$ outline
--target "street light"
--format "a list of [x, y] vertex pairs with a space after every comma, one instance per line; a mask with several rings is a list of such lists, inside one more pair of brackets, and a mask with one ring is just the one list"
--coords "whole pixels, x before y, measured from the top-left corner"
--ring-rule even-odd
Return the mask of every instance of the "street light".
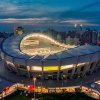
[[35, 77], [33, 78], [34, 84], [34, 100], [35, 100], [35, 86], [36, 78]]

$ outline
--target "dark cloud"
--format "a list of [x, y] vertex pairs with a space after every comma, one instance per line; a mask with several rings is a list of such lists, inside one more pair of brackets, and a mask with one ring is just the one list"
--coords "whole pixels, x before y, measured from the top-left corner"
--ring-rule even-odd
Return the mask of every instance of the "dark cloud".
[[[98, 1], [96, 1], [92, 3], [86, 4], [86, 5], [81, 7], [78, 9], [76, 10], [81, 11], [83, 11], [94, 7], [100, 6], [100, 0]], [[91, 1], [92, 1], [93, 0], [91, 0]], [[95, 9], [96, 8], [94, 8], [94, 9]]]
[[[58, 24], [67, 24], [65, 25], [72, 23], [73, 20], [73, 23], [84, 23], [90, 25], [99, 25], [100, 21], [99, 22], [100, 16], [100, 12], [99, 8], [98, 11], [92, 11], [91, 8], [94, 9], [100, 5], [100, 0], [67, 0], [2, 0], [0, 3], [0, 20], [10, 18], [15, 18], [16, 21], [9, 20], [7, 21], [0, 21], [1, 22], [7, 24], [4, 22], [10, 22], [14, 24], [14, 23], [26, 24], [31, 25], [36, 23], [45, 25], [51, 23], [49, 24], [53, 23], [53, 25]], [[24, 20], [19, 20], [18, 22], [18, 19], [26, 19], [28, 18], [38, 18], [42, 19], [44, 18], [53, 19], [51, 20], [39, 20], [41, 21], [36, 20], [35, 22], [33, 21], [28, 21], [24, 22]]]

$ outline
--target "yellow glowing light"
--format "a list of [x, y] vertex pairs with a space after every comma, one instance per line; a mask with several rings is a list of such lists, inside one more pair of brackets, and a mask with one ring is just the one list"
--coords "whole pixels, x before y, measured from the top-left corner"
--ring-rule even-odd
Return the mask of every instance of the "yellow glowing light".
[[71, 68], [74, 66], [72, 65], [64, 65], [66, 66], [61, 66], [62, 71], [63, 70], [66, 69]]
[[36, 71], [42, 71], [42, 67], [38, 66], [33, 66], [32, 65], [31, 70]]
[[23, 38], [23, 41], [31, 37], [35, 38], [33, 37], [38, 37], [46, 39], [52, 42], [57, 45], [61, 46], [62, 47], [66, 47], [64, 48], [68, 47], [68, 45], [61, 43], [45, 35], [37, 33], [33, 34], [31, 34]]
[[[57, 71], [59, 68], [59, 66], [44, 66], [43, 69], [45, 71]], [[31, 66], [31, 70], [36, 71], [42, 71], [42, 66]], [[72, 68], [74, 66], [72, 65], [64, 65], [66, 66], [61, 66], [61, 70], [68, 69], [68, 68]]]
[[76, 66], [80, 66], [85, 65], [85, 63], [80, 63]]
[[58, 70], [58, 66], [46, 66], [45, 68], [44, 66], [44, 71], [53, 71]]
[[84, 24], [80, 24], [81, 28], [83, 25]]
[[[24, 37], [20, 44], [20, 48], [22, 52], [26, 53], [26, 54], [34, 56], [35, 55], [48, 55], [52, 54], [66, 50], [70, 48], [73, 48], [77, 46], [73, 45], [67, 45], [59, 42], [55, 40], [50, 37], [46, 36], [42, 34], [36, 33], [32, 34], [30, 34]], [[42, 41], [45, 45], [46, 44], [45, 48], [42, 43]], [[48, 46], [47, 44], [48, 42]]]
[[20, 35], [23, 34], [23, 31], [18, 31], [16, 32]]

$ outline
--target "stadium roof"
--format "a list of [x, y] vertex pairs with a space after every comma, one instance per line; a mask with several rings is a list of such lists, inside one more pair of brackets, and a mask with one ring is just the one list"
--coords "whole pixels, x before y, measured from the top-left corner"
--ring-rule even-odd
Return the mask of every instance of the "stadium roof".
[[46, 61], [57, 61], [65, 59], [78, 57], [87, 56], [83, 59], [84, 58], [80, 58], [81, 61], [86, 60], [91, 58], [90, 57], [90, 56], [87, 55], [92, 55], [96, 53], [95, 57], [90, 59], [94, 59], [96, 59], [96, 61], [99, 57], [100, 51], [100, 47], [95, 45], [91, 45], [85, 44], [87, 45], [79, 46], [74, 48], [59, 52], [54, 54], [43, 56], [38, 55], [32, 56], [26, 54], [20, 51], [20, 46], [19, 48], [20, 44], [21, 40], [22, 42], [23, 36], [24, 38], [26, 34], [22, 34], [24, 35], [19, 35], [21, 36], [17, 35], [13, 36], [5, 40], [2, 45], [2, 50], [4, 54], [5, 55], [10, 57], [22, 59], [27, 60], [31, 60]]

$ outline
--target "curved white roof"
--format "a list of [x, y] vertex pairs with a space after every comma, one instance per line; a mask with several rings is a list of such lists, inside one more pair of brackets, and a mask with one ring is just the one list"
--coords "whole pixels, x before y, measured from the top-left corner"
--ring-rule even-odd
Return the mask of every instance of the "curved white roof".
[[[31, 64], [37, 65], [41, 65], [43, 61], [45, 65], [59, 65], [59, 63], [61, 63], [65, 65], [66, 64], [68, 64], [80, 62], [85, 62], [83, 61], [87, 62], [91, 60], [92, 61], [94, 61], [100, 59], [100, 48], [99, 46], [91, 45], [85, 45], [77, 47], [67, 50], [60, 52], [50, 55], [42, 56], [38, 55], [32, 56], [26, 54], [22, 52], [21, 52], [20, 48], [20, 44], [22, 40], [26, 35], [27, 37], [27, 34], [22, 34], [24, 35], [16, 35], [9, 38], [4, 41], [2, 45], [2, 56], [9, 61], [12, 61], [17, 64], [18, 63], [20, 62], [20, 64], [23, 63], [21, 64], [27, 63], [29, 65], [33, 65]], [[15, 60], [16, 58], [16, 62]], [[59, 62], [60, 61], [62, 62]]]

